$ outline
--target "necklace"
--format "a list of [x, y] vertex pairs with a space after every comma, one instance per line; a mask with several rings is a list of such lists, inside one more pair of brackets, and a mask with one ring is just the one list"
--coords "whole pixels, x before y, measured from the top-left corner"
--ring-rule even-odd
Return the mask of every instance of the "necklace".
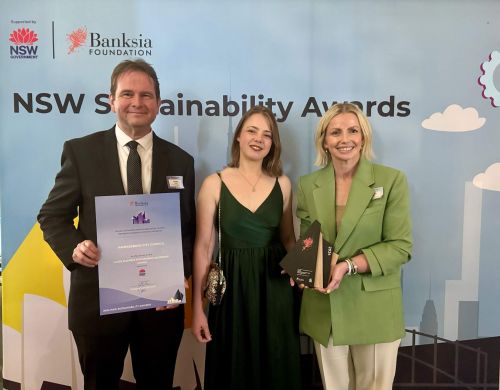
[[255, 192], [255, 189], [262, 175], [262, 170], [260, 173], [257, 179], [254, 184], [251, 183], [245, 175], [241, 172], [239, 168], [237, 168], [238, 173], [239, 173], [246, 182], [251, 186], [252, 190], [252, 192]]

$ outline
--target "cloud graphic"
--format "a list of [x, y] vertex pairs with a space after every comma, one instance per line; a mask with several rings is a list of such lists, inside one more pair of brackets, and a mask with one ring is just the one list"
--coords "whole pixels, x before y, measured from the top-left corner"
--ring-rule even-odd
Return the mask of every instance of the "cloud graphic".
[[484, 173], [480, 173], [475, 176], [473, 180], [473, 185], [479, 188], [484, 189], [495, 191], [500, 191], [500, 163], [494, 163], [488, 167]]
[[480, 118], [476, 109], [472, 107], [464, 108], [456, 104], [449, 105], [443, 113], [434, 113], [428, 118], [422, 121], [421, 126], [430, 130], [454, 132], [463, 132], [476, 130], [482, 127], [487, 120], [484, 118]]

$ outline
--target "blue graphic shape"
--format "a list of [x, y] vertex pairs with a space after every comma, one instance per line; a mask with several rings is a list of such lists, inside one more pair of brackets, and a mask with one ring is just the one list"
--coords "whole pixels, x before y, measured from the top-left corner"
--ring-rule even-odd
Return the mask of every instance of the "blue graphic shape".
[[496, 107], [500, 107], [500, 91], [496, 87], [494, 83], [494, 74], [496, 69], [500, 64], [500, 52], [494, 51], [489, 55], [489, 60], [482, 63], [481, 67], [483, 74], [478, 80], [479, 84], [483, 86], [483, 92], [482, 94], [485, 99], [490, 99], [492, 106]]

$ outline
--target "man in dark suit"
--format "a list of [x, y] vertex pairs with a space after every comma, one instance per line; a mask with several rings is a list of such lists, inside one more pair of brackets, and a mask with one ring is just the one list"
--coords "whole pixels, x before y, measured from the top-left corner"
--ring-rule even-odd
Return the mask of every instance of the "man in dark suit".
[[[54, 186], [39, 213], [38, 220], [46, 240], [71, 274], [71, 283], [68, 308], [69, 328], [74, 336], [85, 381], [85, 389], [118, 389], [126, 353], [130, 346], [133, 369], [138, 389], [171, 389], [177, 352], [183, 332], [184, 306], [179, 306], [99, 316], [98, 267], [100, 256], [96, 235], [95, 196], [142, 193], [180, 192], [182, 240], [185, 276], [190, 277], [195, 225], [194, 182], [194, 162], [190, 155], [178, 147], [156, 136], [150, 127], [157, 115], [161, 101], [158, 78], [153, 68], [142, 60], [126, 60], [116, 66], [111, 77], [110, 105], [117, 118], [116, 125], [110, 129], [65, 142], [61, 160], [61, 169], [56, 177]], [[74, 227], [74, 218], [78, 216], [78, 226]]]

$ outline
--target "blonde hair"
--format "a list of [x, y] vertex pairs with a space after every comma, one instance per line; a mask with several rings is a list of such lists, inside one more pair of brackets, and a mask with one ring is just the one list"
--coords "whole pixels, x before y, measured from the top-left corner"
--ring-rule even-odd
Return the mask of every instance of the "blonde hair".
[[350, 113], [355, 114], [359, 122], [363, 138], [363, 143], [361, 151], [361, 155], [368, 160], [371, 160], [374, 156], [372, 146], [372, 129], [367, 117], [366, 116], [357, 105], [350, 103], [339, 103], [334, 105], [323, 115], [318, 124], [316, 129], [315, 136], [316, 158], [315, 165], [321, 167], [327, 165], [331, 160], [331, 155], [324, 150], [324, 141], [326, 133], [326, 130], [332, 119], [339, 114]]

